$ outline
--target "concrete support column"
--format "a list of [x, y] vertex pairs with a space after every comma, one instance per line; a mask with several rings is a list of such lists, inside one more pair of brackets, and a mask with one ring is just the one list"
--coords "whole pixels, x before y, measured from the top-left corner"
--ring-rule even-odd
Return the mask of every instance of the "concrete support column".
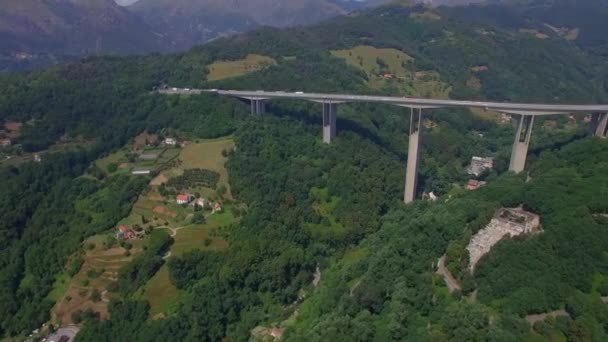
[[419, 152], [419, 148], [421, 139], [422, 127], [422, 109], [418, 108], [416, 113], [413, 107], [411, 108], [411, 112], [407, 163], [405, 184], [404, 203], [410, 203], [415, 201], [418, 176], [418, 168], [420, 159]]
[[251, 110], [251, 114], [254, 115], [261, 115], [265, 113], [265, 100], [261, 99], [252, 99], [250, 100]]
[[336, 125], [337, 107], [337, 103], [323, 103], [323, 143], [329, 144], [335, 139], [336, 133]]
[[516, 132], [510, 162], [509, 171], [519, 173], [524, 170], [527, 156], [528, 149], [531, 137], [532, 129], [534, 121], [534, 115], [518, 115], [517, 118]]
[[593, 135], [604, 138], [608, 137], [608, 113], [592, 113], [591, 130]]

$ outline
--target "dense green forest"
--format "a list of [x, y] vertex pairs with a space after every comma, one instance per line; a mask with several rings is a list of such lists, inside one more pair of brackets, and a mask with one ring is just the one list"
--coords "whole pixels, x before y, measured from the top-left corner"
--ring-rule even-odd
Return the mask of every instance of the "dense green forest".
[[[232, 193], [248, 207], [239, 224], [221, 230], [231, 247], [223, 251], [194, 251], [168, 261], [171, 282], [191, 297], [171, 317], [149, 321], [149, 305], [131, 296], [158, 270], [170, 237], [158, 235], [150, 248], [119, 273], [118, 288], [125, 300], [109, 303], [111, 319], [103, 322], [87, 316], [78, 341], [247, 340], [255, 326], [286, 326], [284, 340], [377, 340], [514, 341], [559, 338], [586, 341], [603, 341], [608, 333], [608, 306], [600, 303], [599, 294], [606, 295], [608, 220], [602, 214], [608, 213], [608, 143], [587, 137], [582, 126], [566, 126], [560, 117], [554, 129], [545, 129], [542, 119], [536, 124], [529, 162], [530, 178], [506, 174], [513, 128], [483, 119], [466, 110], [435, 110], [424, 114], [432, 122], [423, 139], [419, 192], [431, 191], [444, 196], [436, 203], [421, 201], [409, 206], [402, 205], [409, 111], [403, 109], [363, 104], [340, 105], [337, 140], [330, 145], [321, 144], [319, 104], [288, 101], [270, 102], [267, 117], [249, 118], [247, 104], [213, 95], [186, 97], [161, 96], [150, 91], [161, 85], [198, 87], [374, 93], [392, 91], [368, 88], [366, 75], [326, 51], [363, 44], [400, 49], [416, 59], [408, 67], [415, 71], [435, 70], [450, 87], [452, 97], [486, 98], [510, 101], [599, 101], [606, 100], [605, 59], [560, 39], [539, 40], [504, 26], [474, 25], [444, 9], [437, 10], [440, 20], [415, 16], [430, 11], [423, 6], [403, 7], [395, 4], [312, 27], [283, 30], [266, 28], [232, 38], [222, 39], [180, 55], [90, 58], [44, 71], [0, 76], [0, 120], [25, 122], [19, 142], [25, 151], [42, 151], [66, 136], [91, 142], [82, 148], [49, 155], [41, 162], [0, 168], [0, 335], [15, 335], [36, 328], [47, 320], [52, 303], [46, 297], [57, 274], [70, 267], [69, 259], [86, 237], [111, 229], [124, 216], [149, 180], [125, 175], [83, 177], [91, 162], [119, 148], [145, 129], [152, 133], [171, 127], [192, 138], [212, 138], [232, 134], [238, 148], [230, 153], [227, 165]], [[521, 204], [541, 216], [545, 233], [537, 238], [504, 240], [480, 264], [475, 276], [465, 276], [462, 294], [448, 295], [441, 280], [434, 276], [433, 263], [451, 246], [466, 243], [473, 232], [485, 225], [496, 208]], [[277, 65], [238, 78], [206, 82], [206, 65], [216, 60], [241, 58], [251, 52], [277, 58]], [[489, 186], [474, 192], [463, 192], [453, 185], [468, 180], [465, 169], [472, 155], [495, 155], [496, 170], [486, 176]], [[537, 323], [532, 334], [523, 315], [565, 308], [571, 316]], [[472, 66], [488, 66], [478, 90], [467, 86]], [[322, 278], [318, 288], [311, 284], [318, 268]], [[476, 289], [475, 303], [465, 298]], [[491, 28], [493, 35], [480, 34]]]

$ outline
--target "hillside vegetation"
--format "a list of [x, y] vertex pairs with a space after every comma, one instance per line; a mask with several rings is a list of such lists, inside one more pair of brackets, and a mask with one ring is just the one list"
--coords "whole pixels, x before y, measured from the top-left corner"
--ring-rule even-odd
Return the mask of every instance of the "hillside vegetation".
[[[388, 51], [411, 58], [403, 71], [431, 73], [450, 97], [508, 101], [601, 102], [606, 100], [605, 60], [565, 40], [541, 39], [505, 27], [471, 24], [440, 8], [432, 20], [419, 18], [430, 10], [424, 7], [392, 5], [312, 27], [282, 30], [266, 28], [232, 38], [221, 39], [179, 55], [132, 57], [97, 57], [35, 73], [0, 76], [0, 120], [24, 123], [16, 142], [26, 151], [39, 151], [59, 141], [82, 138], [92, 142], [85, 148], [46, 156], [41, 162], [0, 169], [0, 304], [0, 334], [10, 336], [25, 334], [47, 321], [56, 294], [48, 296], [60, 275], [70, 269], [70, 258], [88, 237], [112, 231], [129, 214], [152, 180], [108, 170], [93, 173], [93, 162], [120, 150], [141, 133], [177, 132], [188, 140], [231, 136], [237, 148], [225, 151], [231, 196], [246, 206], [233, 213], [241, 215], [238, 222], [230, 220], [233, 210], [207, 220], [218, 219], [220, 248], [192, 248], [200, 231], [188, 231], [185, 240], [162, 238], [118, 272], [119, 296], [108, 303], [109, 321], [87, 314], [77, 341], [248, 340], [253, 329], [284, 328], [285, 341], [370, 340], [511, 341], [553, 339], [605, 341], [608, 307], [599, 299], [606, 294], [607, 259], [606, 184], [607, 141], [585, 137], [587, 130], [579, 116], [575, 123], [559, 116], [540, 119], [535, 123], [527, 176], [506, 174], [514, 127], [480, 119], [467, 110], [440, 109], [426, 112], [418, 192], [433, 192], [442, 197], [436, 202], [420, 201], [406, 207], [402, 202], [410, 111], [402, 108], [367, 104], [340, 104], [337, 139], [329, 146], [320, 141], [320, 105], [287, 100], [270, 102], [266, 116], [250, 117], [247, 103], [210, 94], [195, 96], [164, 96], [150, 91], [156, 86], [167, 86], [393, 94], [419, 90], [417, 83], [373, 87], [367, 70], [333, 55], [331, 51]], [[449, 294], [433, 266], [449, 246], [465, 245], [472, 233], [485, 225], [498, 207], [520, 205], [540, 215], [545, 234], [525, 240], [504, 240], [479, 264], [477, 273], [464, 277], [462, 293]], [[213, 81], [208, 77], [212, 63], [241, 60], [251, 53], [275, 59], [276, 64], [244, 75]], [[474, 193], [460, 190], [468, 178], [465, 169], [473, 155], [495, 156], [495, 170], [482, 177], [490, 184]], [[529, 326], [524, 316], [562, 308], [570, 315]], [[167, 291], [175, 300], [150, 301], [146, 291]], [[187, 220], [187, 208], [171, 203], [179, 219]], [[177, 253], [163, 264], [165, 250]], [[472, 75], [480, 82], [471, 88]], [[194, 164], [197, 151], [187, 161]]]

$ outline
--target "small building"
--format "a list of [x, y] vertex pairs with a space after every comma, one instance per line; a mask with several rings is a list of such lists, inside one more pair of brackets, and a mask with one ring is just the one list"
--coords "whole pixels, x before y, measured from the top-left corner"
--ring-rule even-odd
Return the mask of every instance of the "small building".
[[42, 160], [41, 155], [39, 154], [35, 154], [34, 157], [34, 161], [37, 162], [41, 162]]
[[212, 208], [213, 212], [220, 212], [222, 211], [222, 207], [221, 203], [217, 202], [215, 202], [212, 204]]
[[512, 115], [503, 113], [501, 115], [501, 121], [503, 124], [510, 123], [512, 119]]
[[586, 123], [590, 123], [592, 120], [592, 116], [590, 115], [586, 115], [583, 120]]
[[195, 205], [200, 207], [203, 209], [212, 209], [211, 202], [208, 200], [204, 198], [200, 198], [196, 200]]
[[474, 190], [475, 190], [487, 184], [487, 182], [483, 181], [473, 180], [475, 179], [470, 179], [467, 184], [466, 188], [471, 191]]
[[177, 145], [177, 140], [174, 138], [167, 138], [162, 142], [166, 145], [174, 146]]
[[134, 175], [149, 175], [151, 172], [151, 170], [133, 170], [132, 173]]
[[179, 194], [176, 196], [176, 200], [177, 204], [187, 204], [193, 201], [194, 200], [194, 196], [191, 194]]
[[394, 78], [394, 75], [391, 73], [385, 73], [381, 76], [385, 79], [390, 79]]
[[118, 226], [117, 239], [119, 239], [128, 240], [134, 238], [136, 235], [135, 231], [130, 228], [129, 226], [125, 225], [120, 225]]
[[425, 193], [427, 192], [423, 193], [422, 198], [428, 200], [432, 201], [436, 201], [438, 198], [439, 197], [435, 195], [434, 192]]
[[493, 167], [493, 158], [491, 157], [483, 157], [473, 156], [471, 162], [470, 166], [468, 167], [467, 171], [469, 175], [479, 176], [480, 175], [486, 170], [491, 170]]
[[13, 144], [12, 143], [11, 139], [5, 138], [7, 139], [0, 139], [0, 147], [9, 147]]

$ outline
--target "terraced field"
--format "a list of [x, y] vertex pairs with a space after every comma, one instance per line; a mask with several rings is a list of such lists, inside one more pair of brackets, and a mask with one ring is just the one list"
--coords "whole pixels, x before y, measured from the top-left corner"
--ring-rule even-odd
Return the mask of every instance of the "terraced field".
[[[125, 256], [126, 249], [118, 246], [106, 249], [103, 244], [106, 236], [98, 235], [87, 240], [84, 245], [95, 244], [93, 249], [81, 252], [84, 262], [79, 272], [67, 282], [64, 293], [60, 295], [61, 288], [54, 290], [52, 294], [59, 297], [57, 302], [53, 309], [53, 321], [62, 324], [72, 323], [71, 315], [78, 310], [84, 311], [90, 308], [99, 313], [101, 318], [107, 318], [107, 304], [114, 295], [106, 291], [108, 285], [116, 280], [118, 270], [127, 264], [142, 250], [145, 240], [134, 240], [130, 256]], [[96, 289], [101, 295], [101, 300], [97, 301], [91, 299], [91, 295]]]
[[249, 54], [243, 60], [229, 61], [218, 61], [213, 63], [208, 66], [208, 71], [207, 80], [212, 81], [235, 77], [261, 70], [277, 63], [275, 60], [269, 57], [255, 54]]

